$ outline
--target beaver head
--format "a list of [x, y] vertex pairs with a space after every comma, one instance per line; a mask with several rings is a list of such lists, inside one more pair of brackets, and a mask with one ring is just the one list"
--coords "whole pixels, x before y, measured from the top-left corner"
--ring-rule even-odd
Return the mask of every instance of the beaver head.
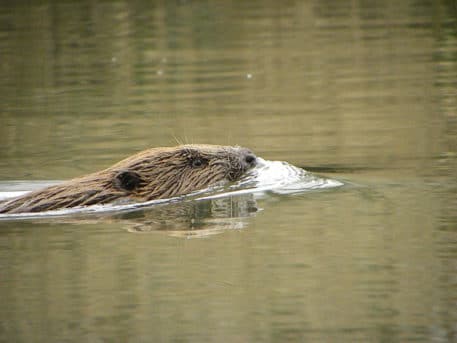
[[175, 197], [208, 187], [219, 182], [237, 180], [248, 170], [256, 165], [256, 157], [249, 149], [238, 147], [203, 145], [184, 145], [176, 147], [156, 148], [146, 150], [121, 161], [107, 169], [24, 195], [0, 204], [0, 213], [11, 213], [34, 212], [98, 204], [102, 204], [125, 200], [142, 201]]
[[214, 146], [209, 145], [186, 145], [170, 148], [158, 148], [147, 150], [122, 161], [108, 169], [114, 173], [112, 177], [114, 189], [126, 192], [132, 196], [144, 200], [163, 198], [168, 198], [189, 193], [209, 186], [224, 180], [233, 181], [237, 179], [256, 164], [256, 157], [250, 150], [239, 147]]

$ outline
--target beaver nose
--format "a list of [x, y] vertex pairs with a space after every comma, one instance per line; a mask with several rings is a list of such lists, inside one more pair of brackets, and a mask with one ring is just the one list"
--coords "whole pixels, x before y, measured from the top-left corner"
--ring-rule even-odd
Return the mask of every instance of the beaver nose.
[[247, 166], [248, 168], [250, 167], [254, 167], [257, 163], [257, 159], [256, 155], [251, 152], [252, 151], [247, 150], [243, 156], [244, 162]]
[[251, 153], [247, 155], [246, 154], [245, 159], [246, 163], [251, 164], [255, 164], [256, 160], [256, 156], [253, 154]]

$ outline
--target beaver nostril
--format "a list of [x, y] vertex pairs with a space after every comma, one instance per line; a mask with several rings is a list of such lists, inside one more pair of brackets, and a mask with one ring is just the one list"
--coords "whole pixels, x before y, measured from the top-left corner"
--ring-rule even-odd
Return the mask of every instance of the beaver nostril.
[[255, 163], [256, 159], [256, 156], [252, 154], [249, 154], [245, 156], [245, 159], [246, 163], [251, 164]]

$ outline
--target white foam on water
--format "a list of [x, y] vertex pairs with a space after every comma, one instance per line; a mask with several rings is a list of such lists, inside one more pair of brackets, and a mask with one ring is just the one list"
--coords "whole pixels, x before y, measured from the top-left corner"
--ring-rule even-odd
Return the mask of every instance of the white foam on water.
[[286, 162], [278, 161], [267, 161], [259, 158], [259, 165], [252, 172], [248, 180], [244, 179], [240, 181], [242, 187], [244, 183], [251, 186], [252, 193], [260, 193], [268, 191], [279, 194], [287, 194], [298, 193], [312, 190], [338, 187], [344, 184], [339, 181], [331, 179], [319, 177], [301, 168], [296, 167]]
[[[288, 163], [280, 161], [269, 161], [258, 158], [258, 165], [240, 180], [228, 186], [217, 186], [195, 192], [189, 195], [167, 199], [154, 200], [141, 203], [131, 203], [96, 205], [35, 213], [11, 214], [0, 214], [0, 219], [9, 219], [32, 218], [64, 216], [81, 213], [100, 213], [118, 211], [126, 211], [153, 206], [157, 204], [171, 203], [191, 198], [196, 201], [214, 199], [245, 194], [252, 194], [257, 198], [265, 197], [268, 193], [281, 194], [292, 194], [338, 187], [342, 186], [343, 182], [327, 178], [320, 177]], [[8, 182], [0, 182], [0, 201], [22, 195], [34, 190], [59, 183], [56, 181], [12, 181]]]
[[3, 200], [10, 198], [16, 197], [25, 194], [29, 192], [27, 191], [3, 191], [5, 192], [0, 192], [0, 201]]

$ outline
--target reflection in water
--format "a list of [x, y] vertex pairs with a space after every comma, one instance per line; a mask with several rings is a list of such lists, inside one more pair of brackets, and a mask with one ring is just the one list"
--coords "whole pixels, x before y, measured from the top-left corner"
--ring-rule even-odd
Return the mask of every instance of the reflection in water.
[[[457, 148], [457, 31], [455, 2], [446, 0], [364, 1], [162, 2], [3, 2], [0, 6], [0, 177], [2, 181], [67, 179], [103, 168], [135, 151], [156, 146], [175, 145], [176, 141], [247, 146], [266, 159], [286, 162], [348, 181], [346, 186], [320, 192], [264, 193], [251, 199], [247, 194], [164, 206], [129, 213], [48, 220], [0, 221], [0, 342], [118, 341], [261, 342], [455, 342], [457, 331], [455, 269], [457, 261], [455, 231]], [[188, 237], [193, 233], [214, 233], [222, 229], [225, 233], [192, 240], [170, 237], [168, 233]], [[250, 211], [251, 207], [263, 208], [261, 216]], [[133, 229], [150, 234], [130, 234]], [[230, 230], [242, 224], [244, 230]]]
[[232, 196], [226, 193], [226, 196], [215, 199], [185, 199], [177, 200], [136, 208], [126, 209], [122, 212], [112, 210], [106, 211], [91, 211], [89, 206], [87, 210], [77, 211], [63, 211], [59, 214], [58, 211], [44, 212], [40, 215], [32, 214], [26, 216], [16, 215], [0, 216], [0, 220], [9, 221], [27, 220], [41, 224], [48, 223], [64, 223], [74, 225], [89, 225], [101, 224], [110, 222], [119, 225], [130, 232], [143, 233], [160, 231], [172, 236], [194, 238], [200, 238], [233, 229], [244, 229], [247, 225], [246, 218], [253, 216], [258, 210], [254, 194]]
[[171, 236], [193, 238], [191, 237], [200, 238], [223, 232], [224, 230], [239, 229], [243, 229], [248, 224], [242, 219], [255, 214], [257, 210], [256, 203], [252, 194], [242, 196], [200, 201], [183, 202], [165, 205], [160, 205], [146, 210], [133, 212], [117, 216], [116, 218], [123, 219], [128, 219], [128, 230], [131, 232], [139, 232], [164, 231]]

